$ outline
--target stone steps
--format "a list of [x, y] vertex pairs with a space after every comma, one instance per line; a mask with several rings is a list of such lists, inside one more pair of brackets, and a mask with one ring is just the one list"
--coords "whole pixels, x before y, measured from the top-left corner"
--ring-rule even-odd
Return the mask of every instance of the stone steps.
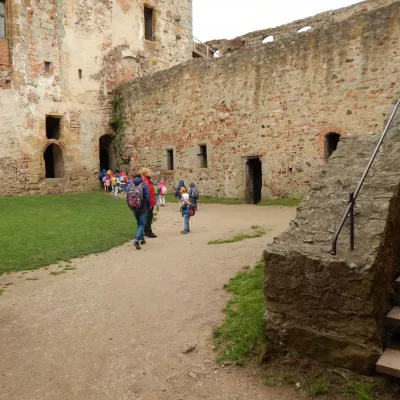
[[387, 348], [382, 355], [378, 361], [376, 369], [378, 373], [380, 373], [396, 377], [400, 377], [400, 351], [388, 348]]
[[400, 307], [396, 306], [392, 308], [392, 309], [388, 314], [386, 318], [388, 324], [393, 325], [400, 326]]
[[393, 286], [395, 290], [396, 289], [400, 289], [400, 277], [398, 277], [395, 282]]
[[[400, 378], [400, 338], [399, 331], [397, 330], [388, 335], [386, 342], [387, 347], [381, 356], [377, 363], [376, 368], [376, 372]], [[395, 305], [387, 315], [386, 320], [387, 326], [393, 328], [400, 328], [400, 307]], [[394, 291], [395, 289], [395, 294], [399, 294], [400, 290], [400, 277], [396, 279], [393, 285]]]

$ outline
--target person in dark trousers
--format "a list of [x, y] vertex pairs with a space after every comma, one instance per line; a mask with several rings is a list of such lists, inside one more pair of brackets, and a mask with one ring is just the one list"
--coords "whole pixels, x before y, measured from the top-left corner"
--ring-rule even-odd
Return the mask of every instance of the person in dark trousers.
[[129, 205], [128, 197], [132, 187], [141, 187], [143, 195], [142, 203], [143, 205], [143, 211], [132, 211], [135, 217], [137, 222], [137, 229], [135, 239], [133, 243], [137, 250], [141, 250], [141, 245], [146, 244], [144, 237], [144, 232], [146, 227], [148, 210], [150, 209], [150, 197], [149, 190], [147, 186], [143, 181], [141, 175], [135, 175], [134, 180], [129, 182], [127, 189], [127, 200]]
[[185, 189], [185, 194], [186, 192], [186, 187], [183, 180], [180, 180], [177, 187], [176, 186], [175, 195], [176, 199], [177, 197], [178, 203], [179, 209], [180, 209], [182, 204], [181, 203], [181, 197], [183, 193], [183, 189]]
[[150, 198], [150, 207], [147, 216], [147, 220], [145, 232], [145, 236], [149, 238], [156, 238], [157, 236], [152, 230], [153, 212], [156, 205], [156, 199], [155, 190], [153, 185], [151, 181], [151, 172], [148, 168], [143, 168], [141, 171], [142, 178], [144, 183], [145, 183], [149, 190]]

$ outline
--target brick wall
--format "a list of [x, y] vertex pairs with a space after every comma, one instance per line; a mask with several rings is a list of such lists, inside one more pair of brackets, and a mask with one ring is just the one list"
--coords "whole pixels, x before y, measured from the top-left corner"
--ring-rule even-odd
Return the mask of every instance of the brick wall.
[[[163, 1], [155, 0], [77, 0], [65, 1], [43, 0], [22, 0], [18, 2], [7, 1], [6, 15], [8, 41], [0, 39], [0, 146], [0, 174], [7, 177], [0, 182], [0, 195], [78, 191], [98, 187], [99, 151], [99, 138], [105, 134], [113, 134], [109, 128], [108, 109], [114, 88], [122, 82], [137, 76], [144, 76], [190, 59], [192, 1], [184, 0]], [[45, 179], [45, 167], [44, 152], [51, 143], [61, 148], [65, 174], [63, 179]], [[144, 4], [157, 9], [157, 40], [149, 44], [144, 40], [142, 15]], [[46, 138], [46, 115], [51, 115], [61, 119], [61, 136], [57, 139]], [[182, 15], [179, 21], [174, 20], [174, 14]], [[45, 62], [50, 62], [47, 72]]]
[[[242, 198], [246, 195], [248, 175], [246, 157], [258, 156], [262, 162], [262, 196], [301, 196], [312, 184], [316, 171], [325, 164], [325, 135], [332, 132], [343, 135], [379, 133], [382, 128], [392, 102], [400, 92], [400, 2], [386, 2], [380, 7], [358, 9], [339, 21], [328, 21], [326, 25], [301, 34], [293, 33], [266, 44], [251, 46], [219, 59], [207, 60], [194, 60], [144, 79], [138, 79], [123, 86], [120, 90], [125, 100], [127, 127], [125, 133], [125, 148], [133, 150], [131, 156], [132, 165], [146, 165], [173, 184], [179, 179], [196, 182], [204, 194]], [[209, 168], [197, 168], [198, 144], [207, 144], [209, 152]], [[164, 171], [163, 158], [168, 147], [176, 150], [175, 171]]]
[[0, 90], [5, 89], [9, 89], [11, 86], [11, 66], [10, 53], [9, 48], [8, 39], [0, 38]]

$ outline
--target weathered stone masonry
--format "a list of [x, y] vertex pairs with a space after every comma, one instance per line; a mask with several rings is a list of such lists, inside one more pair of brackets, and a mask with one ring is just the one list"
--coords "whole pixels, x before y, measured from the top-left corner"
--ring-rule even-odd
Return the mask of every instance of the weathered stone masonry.
[[[317, 170], [325, 164], [326, 148], [325, 134], [337, 133], [343, 136], [359, 133], [369, 135], [380, 131], [400, 84], [400, 2], [387, 0], [366, 2], [352, 9], [346, 9], [312, 30], [300, 34], [288, 24], [289, 32], [279, 27], [282, 36], [270, 43], [249, 46], [219, 59], [191, 61], [146, 78], [137, 79], [120, 87], [119, 92], [124, 97], [127, 126], [125, 132], [125, 148], [131, 157], [132, 170], [139, 165], [149, 166], [172, 184], [181, 178], [198, 183], [203, 194], [244, 198], [249, 188], [249, 158], [256, 157], [262, 162], [262, 196], [301, 196], [313, 182]], [[208, 146], [207, 168], [199, 168], [200, 145]], [[312, 19], [297, 22], [295, 26], [314, 25]], [[174, 170], [168, 170], [168, 159], [174, 155]]]
[[[24, 0], [20, 1], [6, 0], [6, 37], [0, 39], [0, 173], [3, 177], [0, 183], [1, 195], [87, 190], [98, 187], [97, 173], [99, 166], [100, 137], [107, 135], [111, 144], [114, 140], [114, 134], [108, 126], [109, 104], [114, 87], [129, 79], [144, 76], [187, 60], [191, 58], [192, 40], [192, 0], [101, 0]], [[144, 6], [153, 10], [153, 40], [144, 40]], [[56, 138], [46, 137], [46, 115], [50, 122]], [[115, 162], [110, 153], [109, 157], [110, 165]], [[45, 179], [49, 176], [55, 175], [57, 179]]]

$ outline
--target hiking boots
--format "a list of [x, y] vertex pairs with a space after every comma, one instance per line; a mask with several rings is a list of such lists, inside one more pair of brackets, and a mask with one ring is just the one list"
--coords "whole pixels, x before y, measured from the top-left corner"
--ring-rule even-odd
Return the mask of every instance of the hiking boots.
[[148, 233], [144, 236], [147, 236], [149, 238], [157, 238], [157, 235], [152, 232], [150, 233]]
[[135, 240], [133, 243], [133, 244], [136, 248], [138, 250], [142, 249], [141, 248], [140, 244], [138, 240]]

